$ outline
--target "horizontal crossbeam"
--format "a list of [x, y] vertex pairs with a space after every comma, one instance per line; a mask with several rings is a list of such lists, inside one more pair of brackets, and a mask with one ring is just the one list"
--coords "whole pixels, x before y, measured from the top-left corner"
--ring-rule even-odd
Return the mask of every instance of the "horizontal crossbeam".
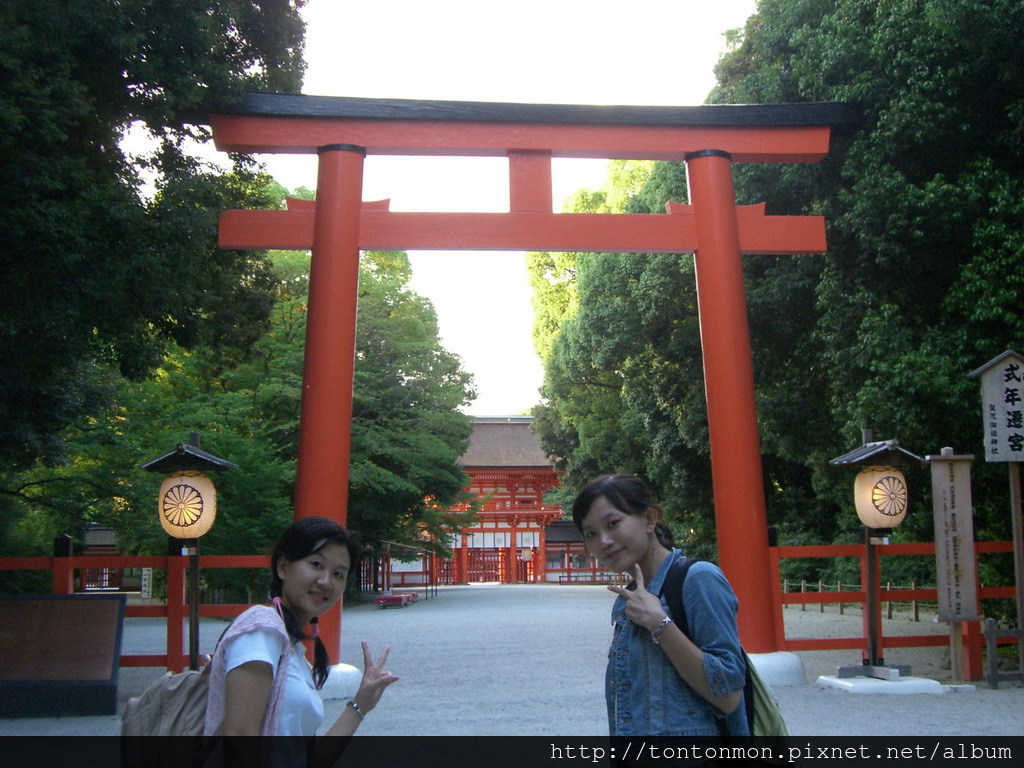
[[[469, 250], [668, 253], [696, 251], [699, 246], [692, 206], [669, 203], [670, 215], [642, 214], [467, 213], [389, 212], [385, 202], [363, 204], [360, 221], [360, 248], [366, 250]], [[232, 210], [223, 212], [220, 219], [220, 247], [231, 249], [310, 249], [313, 243], [315, 204], [307, 204], [288, 211]], [[766, 216], [764, 204], [737, 207], [741, 252], [767, 254], [821, 254], [826, 248], [824, 217], [804, 216]]]
[[277, 94], [248, 94], [232, 111], [207, 116], [218, 150], [248, 153], [315, 153], [319, 147], [336, 144], [359, 145], [369, 154], [471, 156], [505, 156], [511, 152], [545, 151], [554, 157], [683, 161], [687, 153], [712, 148], [730, 153], [734, 162], [817, 162], [827, 153], [831, 126], [856, 124], [856, 110], [843, 103], [742, 105], [710, 105], [687, 107], [651, 107], [521, 104], [363, 99]]

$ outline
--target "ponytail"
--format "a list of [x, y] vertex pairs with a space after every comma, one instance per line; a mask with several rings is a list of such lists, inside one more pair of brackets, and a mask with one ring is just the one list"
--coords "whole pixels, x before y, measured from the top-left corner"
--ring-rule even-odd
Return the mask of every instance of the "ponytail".
[[670, 527], [666, 523], [658, 521], [655, 526], [654, 533], [659, 543], [668, 550], [672, 550], [675, 546], [674, 539], [674, 535]]
[[322, 688], [328, 677], [330, 670], [330, 660], [325, 646], [320, 638], [318, 626], [318, 617], [314, 617], [311, 621], [313, 640], [314, 638], [314, 660], [311, 672], [315, 686], [318, 690]]

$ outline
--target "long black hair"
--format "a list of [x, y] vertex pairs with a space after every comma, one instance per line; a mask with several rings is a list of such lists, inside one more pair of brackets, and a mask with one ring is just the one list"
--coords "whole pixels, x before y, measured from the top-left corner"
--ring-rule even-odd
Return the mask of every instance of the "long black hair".
[[596, 498], [603, 496], [617, 509], [625, 514], [644, 515], [649, 508], [656, 510], [659, 520], [655, 526], [655, 534], [659, 543], [667, 549], [674, 548], [674, 537], [668, 525], [660, 521], [663, 511], [659, 501], [653, 490], [641, 477], [625, 474], [606, 474], [591, 480], [577, 495], [572, 506], [572, 515], [574, 523], [582, 534], [582, 524]]
[[[347, 547], [354, 569], [359, 556], [359, 548], [353, 536], [334, 520], [321, 517], [306, 517], [296, 521], [283, 532], [275, 544], [271, 557], [271, 598], [279, 598], [282, 593], [282, 581], [278, 573], [278, 565], [282, 559], [288, 562], [296, 562], [333, 544], [338, 544]], [[284, 604], [280, 605], [287, 632], [295, 641], [314, 639], [314, 659], [312, 676], [317, 689], [321, 689], [330, 673], [330, 661], [326, 649], [316, 631], [312, 637], [307, 635], [295, 616]], [[310, 622], [315, 625], [318, 620], [315, 616]]]

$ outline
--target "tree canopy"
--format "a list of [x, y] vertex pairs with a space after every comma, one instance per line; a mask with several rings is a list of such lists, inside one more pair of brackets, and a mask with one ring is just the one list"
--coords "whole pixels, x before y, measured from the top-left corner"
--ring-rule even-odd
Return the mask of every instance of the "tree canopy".
[[[0, 378], [0, 465], [24, 469], [36, 460], [59, 461], [63, 451], [62, 430], [109, 400], [110, 393], [93, 374], [97, 366], [115, 365], [126, 376], [139, 378], [159, 364], [165, 344], [230, 346], [250, 343], [263, 332], [272, 301], [273, 283], [264, 253], [222, 252], [215, 247], [216, 212], [225, 207], [266, 206], [265, 185], [240, 172], [228, 180], [201, 167], [185, 150], [187, 140], [207, 137], [202, 121], [211, 105], [229, 106], [244, 90], [298, 91], [301, 82], [304, 27], [298, 12], [304, 0], [178, 0], [170, 4], [137, 0], [7, 0], [0, 9], [0, 150], [7, 194], [0, 215], [5, 300], [0, 305], [0, 351], [7, 373]], [[139, 158], [127, 156], [120, 141], [133, 124], [156, 138], [155, 149]], [[144, 195], [144, 180], [158, 191]]]
[[[39, 463], [29, 470], [0, 476], [0, 502], [6, 527], [0, 539], [0, 550], [45, 553], [55, 533], [77, 534], [89, 525], [110, 526], [117, 532], [119, 546], [128, 553], [163, 553], [167, 540], [155, 518], [155, 501], [161, 477], [139, 471], [138, 466], [199, 431], [203, 449], [235, 463], [239, 468], [213, 475], [218, 495], [217, 522], [203, 540], [204, 553], [215, 554], [263, 553], [292, 518], [309, 267], [309, 253], [272, 252], [276, 297], [268, 328], [241, 358], [204, 344], [189, 350], [173, 345], [153, 375], [134, 382], [107, 368], [107, 381], [114, 393], [109, 405], [64, 432], [66, 459], [58, 468]], [[369, 252], [363, 255], [360, 276], [348, 524], [372, 550], [388, 541], [446, 551], [448, 535], [464, 518], [445, 514], [452, 506], [467, 501], [462, 492], [466, 479], [457, 461], [469, 445], [470, 419], [459, 411], [475, 396], [469, 374], [463, 371], [459, 359], [440, 346], [433, 306], [409, 289], [410, 265], [404, 252]], [[233, 582], [233, 578], [210, 574], [208, 580]]]
[[[139, 471], [138, 466], [199, 431], [203, 448], [239, 466], [217, 477], [218, 521], [204, 540], [205, 553], [263, 553], [292, 516], [309, 265], [309, 253], [228, 251], [217, 248], [217, 215], [226, 208], [280, 208], [285, 190], [245, 157], [237, 156], [229, 173], [191, 157], [191, 142], [207, 140], [206, 112], [229, 107], [245, 91], [299, 92], [303, 70], [303, 0], [11, 0], [0, 7], [0, 151], [8, 189], [0, 216], [5, 299], [0, 305], [0, 351], [6, 372], [0, 378], [0, 554], [47, 554], [55, 533], [78, 535], [89, 525], [112, 526], [127, 553], [163, 553], [167, 544], [152, 511], [160, 478]], [[457, 461], [468, 445], [470, 422], [459, 410], [476, 395], [459, 359], [441, 347], [434, 308], [409, 288], [410, 266], [404, 252], [363, 253], [360, 272], [349, 522], [371, 546], [386, 541], [445, 548], [449, 531], [460, 519], [442, 514], [463, 499], [464, 477]], [[148, 134], [151, 148], [137, 155], [123, 140], [130, 129]], [[6, 589], [22, 577], [2, 574]]]
[[[963, 453], [981, 449], [978, 385], [966, 374], [1004, 350], [1024, 342], [1024, 240], [1019, 222], [1024, 221], [1024, 54], [1015, 42], [1024, 32], [1024, 5], [1014, 0], [762, 0], [717, 67], [718, 84], [708, 99], [715, 103], [845, 101], [860, 107], [862, 124], [835, 137], [828, 159], [812, 166], [734, 165], [738, 203], [767, 202], [769, 214], [824, 214], [830, 248], [825, 256], [751, 256], [744, 259], [769, 518], [790, 544], [855, 540], [850, 474], [828, 467], [828, 460], [859, 444], [862, 427], [924, 456], [950, 444]], [[576, 309], [548, 342], [544, 403], [536, 410], [542, 445], [565, 465], [568, 498], [590, 474], [612, 470], [639, 471], [658, 486], [691, 546], [706, 550], [712, 545], [710, 483], [695, 290], [689, 256], [581, 255], [559, 267], [572, 277]], [[1009, 538], [1003, 471], [975, 463], [976, 511], [982, 537]], [[683, 165], [658, 162], [643, 187], [628, 196], [627, 211], [659, 213], [666, 199], [687, 200]], [[932, 537], [927, 472], [909, 473], [914, 511], [896, 534], [917, 541]]]

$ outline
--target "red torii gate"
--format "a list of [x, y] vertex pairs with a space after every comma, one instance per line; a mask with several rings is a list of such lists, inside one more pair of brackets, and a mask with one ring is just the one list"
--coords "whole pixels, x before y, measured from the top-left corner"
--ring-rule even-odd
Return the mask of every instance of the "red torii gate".
[[[220, 247], [312, 249], [312, 259], [295, 504], [297, 517], [321, 515], [346, 522], [359, 249], [694, 252], [708, 414], [719, 559], [740, 600], [739, 626], [743, 645], [751, 652], [779, 651], [770, 585], [767, 528], [746, 304], [740, 254], [820, 254], [826, 247], [823, 217], [765, 216], [764, 205], [736, 206], [731, 170], [733, 162], [816, 162], [827, 154], [831, 127], [853, 120], [846, 104], [819, 104], [677, 107], [614, 107], [380, 100], [250, 93], [232, 112], [209, 116], [217, 149], [243, 153], [318, 153], [317, 202], [296, 205], [285, 211], [225, 211], [220, 220]], [[362, 165], [367, 154], [509, 157], [510, 213], [390, 213], [387, 202], [362, 203]], [[551, 159], [557, 157], [686, 161], [691, 205], [668, 203], [666, 215], [552, 213]], [[321, 633], [333, 658], [341, 646], [339, 613], [321, 624]]]

